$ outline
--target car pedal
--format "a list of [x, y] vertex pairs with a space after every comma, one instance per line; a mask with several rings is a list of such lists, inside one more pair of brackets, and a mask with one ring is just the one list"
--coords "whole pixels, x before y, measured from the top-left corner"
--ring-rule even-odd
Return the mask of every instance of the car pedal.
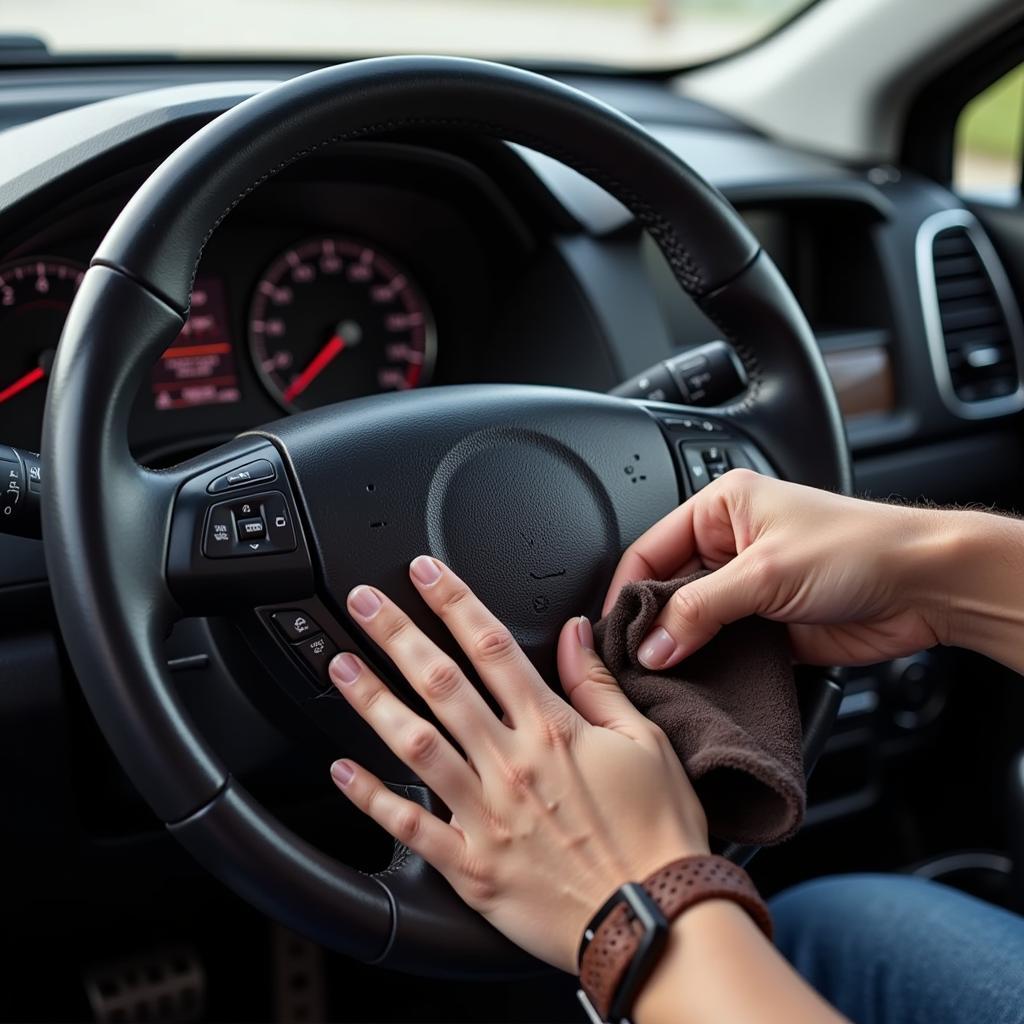
[[319, 1024], [327, 1020], [327, 1010], [324, 951], [319, 945], [278, 925], [273, 925], [271, 938], [272, 946], [274, 1019], [277, 1024]]
[[200, 1020], [205, 1008], [206, 986], [205, 974], [196, 952], [186, 947], [163, 949], [92, 966], [83, 972], [83, 980], [88, 1001], [97, 1024], [133, 1024], [144, 1021], [148, 1024], [187, 1024]]

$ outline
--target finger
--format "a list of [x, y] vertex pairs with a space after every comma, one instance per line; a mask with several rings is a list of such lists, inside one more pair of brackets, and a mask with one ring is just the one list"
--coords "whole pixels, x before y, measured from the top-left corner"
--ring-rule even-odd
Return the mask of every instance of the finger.
[[673, 594], [638, 649], [637, 657], [641, 664], [653, 670], [662, 670], [673, 666], [711, 640], [724, 625], [759, 612], [763, 603], [757, 578], [749, 569], [755, 563], [750, 553], [745, 553], [720, 568], [681, 587]]
[[563, 628], [558, 642], [557, 659], [559, 675], [567, 697], [572, 705], [586, 721], [593, 725], [633, 735], [646, 720], [630, 701], [595, 651], [592, 627], [585, 616], [568, 621]]
[[504, 727], [455, 662], [426, 637], [406, 614], [376, 588], [358, 585], [348, 596], [348, 609], [365, 631], [390, 658], [460, 745], [475, 760], [501, 741]]
[[615, 571], [604, 602], [602, 615], [608, 614], [617, 599], [622, 587], [631, 582], [649, 579], [663, 580], [672, 577], [684, 563], [698, 555], [693, 526], [693, 516], [696, 498], [692, 498], [656, 523], [626, 549]]
[[442, 735], [438, 729], [415, 713], [397, 697], [354, 654], [342, 653], [333, 659], [330, 666], [331, 678], [338, 690], [399, 759], [411, 768], [451, 808], [467, 818], [480, 806], [482, 791], [480, 779], [466, 761]]
[[429, 607], [444, 623], [476, 669], [484, 683], [514, 723], [528, 709], [534, 709], [550, 700], [551, 691], [517, 643], [506, 626], [495, 617], [460, 578], [446, 565], [428, 556], [420, 556], [410, 564], [410, 577]]
[[392, 792], [374, 775], [346, 758], [331, 765], [331, 775], [335, 784], [350, 801], [396, 839], [427, 861], [444, 874], [451, 873], [459, 863], [463, 852], [464, 841], [460, 833], [417, 804]]

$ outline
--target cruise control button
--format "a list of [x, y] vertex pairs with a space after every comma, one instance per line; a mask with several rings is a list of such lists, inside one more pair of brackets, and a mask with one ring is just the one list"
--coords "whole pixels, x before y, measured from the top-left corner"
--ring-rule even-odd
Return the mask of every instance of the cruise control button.
[[320, 625], [304, 611], [297, 609], [289, 609], [274, 613], [271, 617], [275, 626], [284, 637], [291, 642], [297, 642], [321, 631]]
[[318, 680], [328, 681], [328, 667], [331, 660], [338, 652], [338, 647], [326, 634], [320, 633], [297, 644], [294, 648], [317, 675]]
[[272, 464], [267, 459], [259, 459], [237, 468], [215, 479], [207, 488], [208, 493], [215, 494], [224, 492], [239, 487], [275, 479], [276, 472]]

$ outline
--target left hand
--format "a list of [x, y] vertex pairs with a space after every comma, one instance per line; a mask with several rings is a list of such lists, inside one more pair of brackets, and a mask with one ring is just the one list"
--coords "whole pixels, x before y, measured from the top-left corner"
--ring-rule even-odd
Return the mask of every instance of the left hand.
[[410, 576], [426, 603], [445, 623], [504, 712], [499, 720], [456, 664], [430, 641], [397, 606], [371, 586], [356, 587], [347, 598], [350, 614], [393, 661], [465, 752], [465, 758], [437, 729], [403, 704], [360, 659], [348, 652], [337, 656], [330, 667], [333, 683], [380, 737], [454, 812], [450, 824], [391, 791], [367, 770], [344, 758], [332, 766], [332, 778], [345, 795], [388, 832], [432, 864], [467, 903], [528, 952], [566, 971], [576, 971], [576, 953], [583, 929], [603, 902], [625, 881], [637, 881], [678, 857], [709, 852], [704, 813], [664, 733], [634, 709], [594, 651], [588, 620], [572, 619], [562, 630], [558, 650], [559, 672], [569, 704], [547, 686], [509, 633], [448, 567], [423, 555], [410, 566]]

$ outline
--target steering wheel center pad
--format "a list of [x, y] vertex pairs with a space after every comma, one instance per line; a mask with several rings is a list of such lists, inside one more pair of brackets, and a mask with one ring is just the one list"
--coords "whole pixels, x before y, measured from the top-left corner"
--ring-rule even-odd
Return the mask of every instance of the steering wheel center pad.
[[[289, 457], [326, 591], [341, 614], [348, 591], [359, 582], [373, 581], [404, 607], [418, 611], [422, 603], [408, 579], [408, 562], [419, 553], [430, 552], [453, 565], [515, 635], [534, 662], [553, 672], [553, 649], [561, 623], [572, 615], [593, 612], [623, 546], [679, 504], [679, 494], [671, 455], [656, 420], [641, 408], [609, 397], [559, 389], [479, 385], [437, 389], [346, 402], [343, 417], [332, 407], [277, 423], [263, 433]], [[445, 630], [432, 615], [420, 614], [417, 622], [444, 646], [451, 646]]]

